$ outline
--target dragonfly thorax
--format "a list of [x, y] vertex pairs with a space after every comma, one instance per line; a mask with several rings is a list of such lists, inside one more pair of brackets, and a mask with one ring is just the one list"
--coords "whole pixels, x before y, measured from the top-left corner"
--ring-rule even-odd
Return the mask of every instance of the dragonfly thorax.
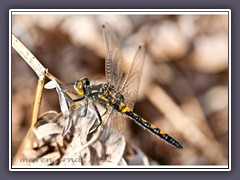
[[89, 92], [90, 84], [90, 80], [89, 82], [88, 78], [83, 78], [81, 79], [76, 81], [74, 85], [74, 88], [76, 92], [80, 95], [84, 95], [88, 93]]

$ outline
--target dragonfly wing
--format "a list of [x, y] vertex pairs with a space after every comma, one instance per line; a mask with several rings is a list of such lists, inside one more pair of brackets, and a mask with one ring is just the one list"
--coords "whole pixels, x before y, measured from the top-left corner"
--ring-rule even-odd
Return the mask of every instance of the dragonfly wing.
[[126, 143], [123, 134], [126, 130], [126, 121], [123, 115], [112, 108], [110, 108], [107, 113], [104, 119], [103, 120], [103, 132], [100, 138], [100, 140], [105, 143], [103, 143], [105, 146], [105, 153], [106, 157], [105, 161], [119, 162], [123, 155]]
[[102, 26], [103, 28], [103, 33], [106, 44], [107, 50], [107, 54], [105, 60], [105, 70], [106, 78], [109, 84], [114, 86], [114, 87], [118, 89], [120, 85], [121, 80], [123, 75], [123, 71], [124, 61], [122, 53], [120, 48], [120, 44], [110, 25], [107, 23]]
[[115, 131], [117, 133], [122, 135], [126, 129], [126, 120], [124, 116], [120, 113], [112, 108], [108, 111], [108, 112], [106, 116], [106, 119], [104, 120], [105, 124], [103, 125], [105, 125], [107, 129], [111, 129]]
[[144, 61], [145, 52], [145, 48], [143, 44], [140, 44], [137, 51], [135, 55], [129, 72], [126, 76], [119, 90], [120, 92], [124, 92], [123, 93], [125, 100], [126, 105], [132, 110], [134, 106], [137, 96], [139, 87], [140, 79], [142, 72]]

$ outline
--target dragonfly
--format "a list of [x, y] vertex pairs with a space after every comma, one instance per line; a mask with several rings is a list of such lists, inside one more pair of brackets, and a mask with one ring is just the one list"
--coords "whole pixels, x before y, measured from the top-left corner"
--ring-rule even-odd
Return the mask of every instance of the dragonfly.
[[[106, 83], [93, 84], [89, 79], [85, 77], [72, 83], [68, 83], [68, 85], [73, 85], [76, 94], [78, 94], [81, 98], [72, 99], [73, 102], [77, 102], [85, 100], [84, 110], [87, 111], [90, 102], [97, 115], [99, 120], [98, 128], [103, 122], [102, 117], [106, 115], [105, 121], [110, 124], [109, 126], [113, 127], [119, 130], [123, 129], [124, 123], [127, 117], [135, 122], [140, 126], [149, 131], [161, 139], [178, 149], [182, 149], [183, 147], [179, 142], [159, 128], [141, 117], [133, 111], [134, 105], [137, 97], [142, 69], [144, 64], [145, 50], [144, 44], [140, 44], [132, 62], [131, 66], [128, 72], [124, 72], [124, 59], [120, 48], [120, 44], [116, 36], [111, 27], [107, 22], [102, 26], [107, 52], [105, 60], [105, 73], [107, 81]], [[98, 105], [102, 106], [106, 110], [102, 116], [98, 109]]]

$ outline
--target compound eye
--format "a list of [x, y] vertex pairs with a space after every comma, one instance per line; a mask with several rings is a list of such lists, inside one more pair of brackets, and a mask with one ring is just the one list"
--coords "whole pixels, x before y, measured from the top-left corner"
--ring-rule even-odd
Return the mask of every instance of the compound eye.
[[87, 79], [85, 83], [86, 83], [87, 86], [90, 85], [90, 81]]

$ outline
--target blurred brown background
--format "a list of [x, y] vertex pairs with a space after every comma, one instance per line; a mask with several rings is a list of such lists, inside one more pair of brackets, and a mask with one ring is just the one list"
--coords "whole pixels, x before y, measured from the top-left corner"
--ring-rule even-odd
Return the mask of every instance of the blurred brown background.
[[[128, 130], [125, 136], [129, 142], [141, 148], [152, 161], [150, 162], [162, 165], [227, 165], [228, 161], [228, 29], [228, 15], [222, 15], [109, 15], [94, 15], [90, 16], [76, 15], [12, 15], [12, 31], [41, 62], [55, 76], [65, 83], [72, 82], [84, 76], [94, 80], [105, 81], [104, 68], [105, 46], [102, 34], [101, 25], [106, 22], [110, 23], [121, 43], [125, 62], [131, 62], [139, 43], [144, 42], [147, 50], [144, 68], [142, 75], [138, 98], [134, 110], [138, 114], [165, 131], [182, 143], [184, 150], [178, 150], [165, 143], [138, 126], [133, 121], [128, 121]], [[24, 60], [12, 48], [12, 155], [14, 156], [25, 134], [29, 128], [32, 108], [37, 81], [37, 77]], [[41, 108], [41, 113], [50, 110], [60, 111], [56, 92], [52, 90], [44, 90]]]

